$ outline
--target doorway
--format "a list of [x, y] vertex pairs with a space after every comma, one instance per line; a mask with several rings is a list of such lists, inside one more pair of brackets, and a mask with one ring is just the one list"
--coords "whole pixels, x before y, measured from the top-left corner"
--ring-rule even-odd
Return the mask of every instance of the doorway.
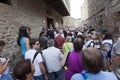
[[49, 17], [47, 17], [47, 28], [50, 28], [51, 25], [54, 29], [54, 19]]

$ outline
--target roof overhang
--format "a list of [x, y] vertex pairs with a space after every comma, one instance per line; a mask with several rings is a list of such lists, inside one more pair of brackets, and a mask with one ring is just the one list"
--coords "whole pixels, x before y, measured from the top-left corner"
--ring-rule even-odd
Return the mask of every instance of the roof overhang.
[[63, 16], [69, 16], [70, 15], [68, 6], [65, 1], [66, 0], [44, 0], [51, 6], [59, 13]]

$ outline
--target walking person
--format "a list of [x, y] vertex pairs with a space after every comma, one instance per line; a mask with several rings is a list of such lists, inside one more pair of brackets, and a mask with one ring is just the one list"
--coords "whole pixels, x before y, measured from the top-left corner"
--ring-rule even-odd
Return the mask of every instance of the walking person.
[[21, 50], [22, 56], [22, 57], [24, 60], [25, 52], [30, 49], [30, 35], [29, 37], [30, 31], [29, 32], [30, 28], [23, 26], [22, 25], [19, 29], [19, 35], [17, 39], [17, 42]]
[[77, 73], [72, 76], [71, 80], [118, 80], [114, 74], [112, 72], [102, 71], [103, 61], [103, 57], [99, 50], [98, 50], [94, 48], [90, 47], [90, 48], [85, 49], [82, 54], [81, 59], [82, 57], [82, 62], [84, 67], [84, 71], [83, 69], [82, 73]]
[[81, 52], [83, 47], [84, 42], [82, 38], [76, 38], [76, 40], [74, 42], [73, 47], [74, 45], [74, 50], [72, 51], [67, 55], [68, 59], [66, 60], [67, 66], [66, 64], [67, 67], [64, 72], [64, 77], [65, 75], [66, 80], [70, 80], [73, 74], [74, 75], [76, 73], [80, 73], [83, 69], [83, 65], [81, 61], [81, 54], [82, 56]]
[[[8, 62], [9, 64], [10, 59], [9, 58], [7, 59], [3, 57], [0, 57], [0, 80], [13, 80], [10, 74], [9, 69]], [[5, 45], [5, 42], [2, 40], [0, 40], [0, 52], [1, 52]]]
[[72, 41], [72, 37], [70, 36], [66, 36], [65, 43], [63, 45], [63, 51], [64, 55], [67, 54], [68, 54], [68, 53], [73, 47], [73, 43], [70, 41]]
[[[30, 49], [25, 53], [25, 59], [30, 59], [32, 64], [33, 63], [35, 67], [35, 72], [34, 72], [34, 75], [33, 78], [34, 78], [34, 80], [48, 80], [48, 78], [47, 78], [47, 73], [46, 73], [46, 70], [44, 64], [43, 64], [43, 58], [42, 58], [41, 53], [37, 52], [37, 50], [40, 48], [40, 45], [38, 39], [31, 39], [30, 44], [31, 44], [31, 49]], [[36, 57], [34, 57], [36, 55]], [[37, 55], [36, 54], [37, 54]]]
[[114, 42], [111, 53], [111, 59], [112, 57], [111, 62], [111, 63], [109, 67], [111, 70], [112, 71], [116, 74], [117, 78], [120, 79], [120, 69], [119, 71], [120, 67], [120, 34], [118, 32], [117, 34], [113, 34], [113, 40]]
[[46, 35], [47, 33], [48, 32], [44, 29], [43, 28], [41, 32], [40, 32], [38, 40], [39, 40], [41, 50], [43, 50], [47, 48], [47, 43], [48, 39]]
[[[16, 79], [21, 80], [33, 80], [33, 76], [34, 70], [35, 72], [34, 66], [28, 58], [27, 60], [23, 60], [19, 62], [16, 64], [14, 70], [13, 68], [13, 73], [15, 80], [18, 80]], [[9, 80], [9, 79], [8, 78], [8, 80]]]
[[95, 43], [94, 45], [94, 40], [92, 39], [92, 35], [91, 34], [87, 34], [86, 37], [86, 41], [83, 47], [83, 50], [89, 47], [94, 47]]
[[48, 72], [49, 80], [56, 80], [57, 77], [57, 80], [64, 80], [63, 77], [62, 67], [60, 63], [63, 57], [63, 55], [59, 49], [55, 47], [54, 46], [54, 40], [53, 39], [49, 39], [47, 43], [48, 48], [42, 51], [43, 59], [44, 57], [45, 62]]

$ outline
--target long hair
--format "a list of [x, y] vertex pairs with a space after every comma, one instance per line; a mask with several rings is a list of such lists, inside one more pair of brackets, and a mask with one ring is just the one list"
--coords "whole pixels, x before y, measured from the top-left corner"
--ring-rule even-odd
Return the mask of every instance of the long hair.
[[19, 35], [17, 39], [17, 42], [19, 46], [21, 46], [20, 43], [21, 36], [22, 37], [26, 37], [30, 39], [29, 35], [27, 31], [28, 27], [24, 26], [21, 26], [19, 29]]

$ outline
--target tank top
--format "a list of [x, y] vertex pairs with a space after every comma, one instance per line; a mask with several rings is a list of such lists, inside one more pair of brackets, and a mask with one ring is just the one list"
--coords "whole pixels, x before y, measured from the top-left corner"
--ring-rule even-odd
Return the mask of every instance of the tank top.
[[25, 37], [22, 37], [20, 40], [21, 49], [22, 55], [25, 55], [25, 53], [27, 50], [25, 39]]

